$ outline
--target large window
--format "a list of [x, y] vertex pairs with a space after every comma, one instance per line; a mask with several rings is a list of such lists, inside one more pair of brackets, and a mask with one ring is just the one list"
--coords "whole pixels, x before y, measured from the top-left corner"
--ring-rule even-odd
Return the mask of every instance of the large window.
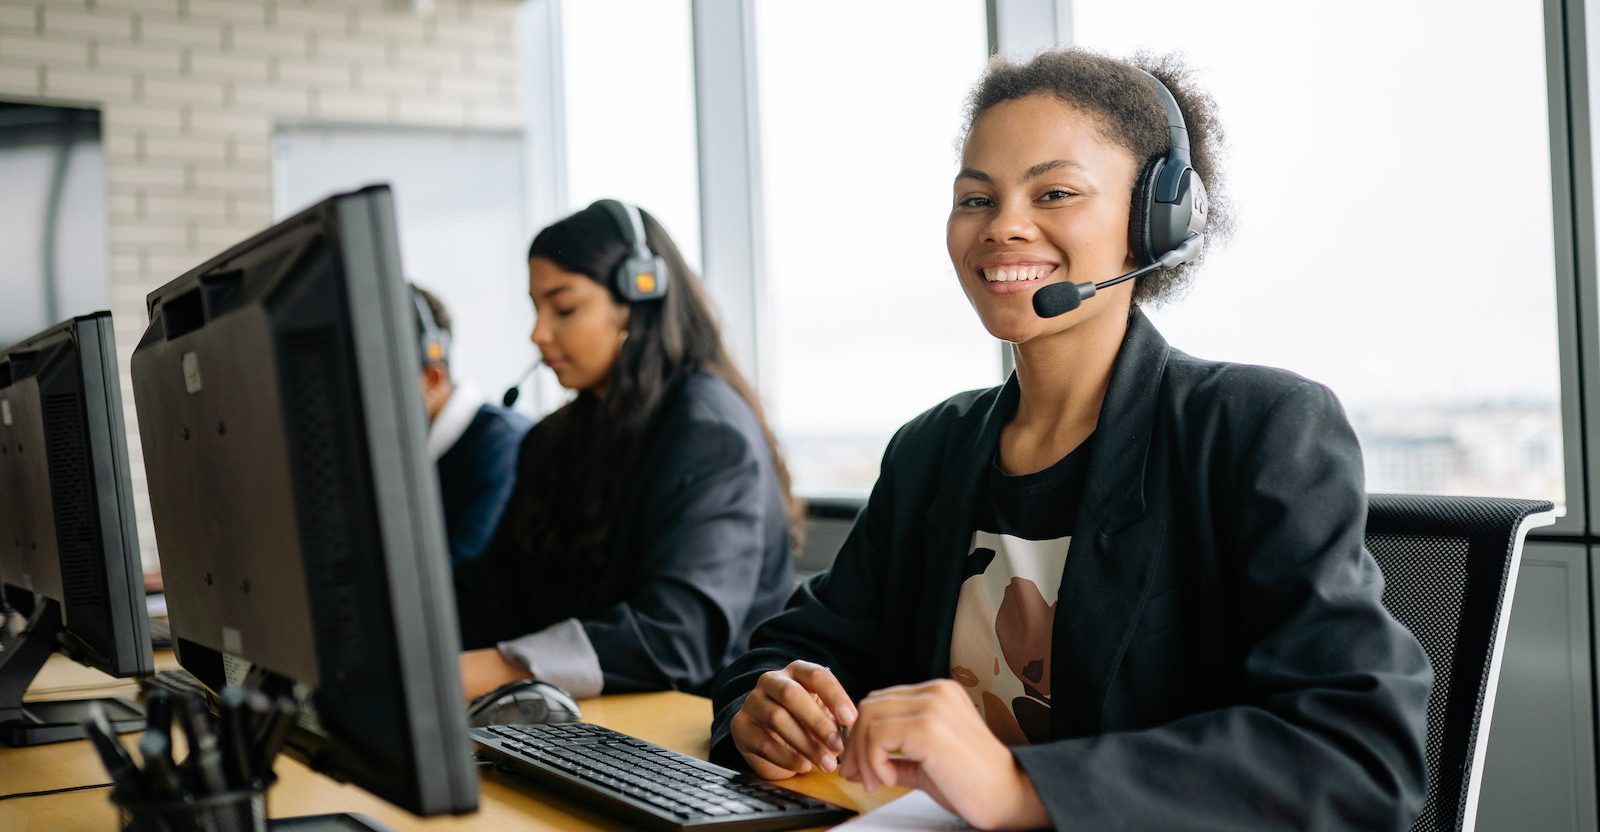
[[474, 383], [494, 398], [529, 365], [535, 352], [527, 336], [531, 330], [531, 306], [527, 301], [527, 277], [522, 258], [528, 244], [521, 173], [521, 136], [511, 132], [410, 128], [301, 125], [281, 128], [275, 138], [274, 216], [280, 220], [333, 192], [374, 182], [391, 183], [396, 210], [402, 264], [407, 278], [439, 295], [453, 318], [452, 373], [457, 381]]
[[964, 96], [986, 60], [985, 10], [978, 0], [869, 4], [843, 0], [757, 3], [756, 38], [766, 236], [765, 251], [772, 377], [762, 382], [799, 489], [806, 492], [864, 492], [875, 478], [883, 447], [897, 426], [951, 394], [1000, 381], [1000, 350], [969, 308], [946, 255], [944, 239]]
[[583, 0], [563, 4], [567, 177], [569, 208], [575, 210], [603, 196], [631, 201], [655, 215], [663, 223], [693, 267], [700, 263], [700, 233], [691, 22], [689, 0]]
[[1151, 316], [1175, 346], [1201, 356], [1279, 365], [1331, 385], [1344, 402], [1365, 446], [1369, 489], [1491, 494], [1564, 500], [1543, 17], [1538, 3], [1475, 4], [1470, 15], [1448, 0], [1352, 6], [1295, 4], [1291, 15], [1242, 0], [1196, 4], [1179, 0], [1074, 0], [1074, 31], [1078, 44], [1114, 53], [1180, 50], [1215, 97], [1229, 137], [1228, 182], [1241, 221], [1232, 247], [1217, 251], [1188, 296]]

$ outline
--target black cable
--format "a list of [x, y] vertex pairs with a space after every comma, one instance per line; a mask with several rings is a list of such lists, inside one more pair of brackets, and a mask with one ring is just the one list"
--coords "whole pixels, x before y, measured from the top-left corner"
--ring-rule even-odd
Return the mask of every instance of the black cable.
[[0, 801], [19, 798], [46, 796], [84, 790], [107, 788], [111, 787], [113, 783], [102, 783], [98, 784], [81, 785], [48, 790], [16, 793], [0, 795]]

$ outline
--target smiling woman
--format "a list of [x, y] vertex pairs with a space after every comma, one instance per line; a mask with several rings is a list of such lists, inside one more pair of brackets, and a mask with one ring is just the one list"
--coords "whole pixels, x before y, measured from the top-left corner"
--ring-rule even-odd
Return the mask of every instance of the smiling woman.
[[[1220, 184], [1212, 106], [1172, 61], [1134, 63], [1066, 49], [1018, 65], [997, 58], [974, 91], [947, 226], [947, 249], [959, 283], [987, 332], [1011, 345], [1017, 373], [1001, 387], [958, 395], [909, 422], [891, 441], [872, 495], [830, 570], [803, 584], [784, 612], [756, 630], [750, 650], [717, 679], [712, 754], [774, 779], [819, 767], [865, 783], [916, 786], [979, 828], [1408, 828], [1424, 795], [1423, 723], [1431, 671], [1419, 644], [1381, 605], [1382, 577], [1361, 542], [1366, 507], [1358, 445], [1338, 403], [1326, 387], [1280, 370], [1199, 360], [1169, 347], [1139, 309], [1169, 295], [1197, 269], [1201, 238], [1225, 238], [1231, 213], [1217, 186], [1208, 207], [1201, 182]], [[1098, 290], [1062, 314], [1041, 318], [1033, 301], [1048, 286], [1101, 283], [1144, 266], [1151, 275]]]

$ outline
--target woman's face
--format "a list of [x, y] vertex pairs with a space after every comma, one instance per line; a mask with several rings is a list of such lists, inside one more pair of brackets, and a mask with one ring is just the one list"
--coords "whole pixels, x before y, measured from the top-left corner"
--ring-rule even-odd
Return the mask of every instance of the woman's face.
[[1128, 242], [1129, 207], [1136, 166], [1132, 153], [1106, 139], [1093, 116], [1052, 96], [1037, 94], [996, 104], [973, 124], [954, 185], [953, 205], [947, 226], [947, 246], [960, 283], [987, 330], [995, 337], [1020, 344], [1039, 336], [1064, 331], [1111, 309], [1126, 310], [1131, 298], [1132, 281], [1103, 291], [1071, 313], [1043, 320], [1032, 311], [1032, 294], [1046, 283], [1103, 281], [1135, 268]]
[[529, 292], [534, 304], [536, 317], [531, 339], [540, 352], [543, 360], [555, 373], [560, 384], [569, 389], [593, 391], [602, 394], [621, 349], [629, 317], [628, 306], [615, 302], [607, 289], [586, 275], [565, 270], [549, 259], [534, 256], [529, 262]]

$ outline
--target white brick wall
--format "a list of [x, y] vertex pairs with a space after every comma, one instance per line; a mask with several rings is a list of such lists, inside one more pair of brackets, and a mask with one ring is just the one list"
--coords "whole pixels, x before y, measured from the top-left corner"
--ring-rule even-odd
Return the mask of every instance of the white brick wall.
[[0, 0], [0, 100], [72, 103], [102, 108], [109, 199], [110, 281], [143, 551], [148, 565], [156, 559], [127, 366], [129, 357], [145, 326], [144, 294], [267, 224], [271, 213], [271, 142], [274, 125], [287, 120], [434, 126], [517, 127], [516, 56], [512, 40], [516, 0], [435, 0], [431, 11], [419, 14], [393, 0]]
[[37, 9], [25, 6], [0, 6], [0, 31], [19, 31], [25, 33], [34, 33], [38, 18]]

